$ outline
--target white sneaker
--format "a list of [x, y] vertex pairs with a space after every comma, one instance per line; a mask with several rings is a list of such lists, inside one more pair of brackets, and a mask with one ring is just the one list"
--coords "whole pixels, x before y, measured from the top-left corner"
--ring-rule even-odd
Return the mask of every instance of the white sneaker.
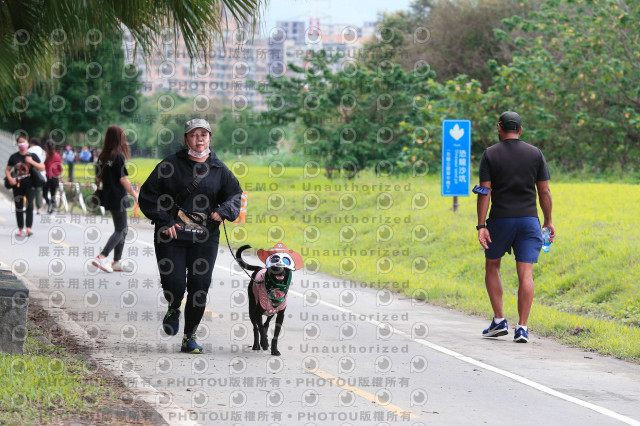
[[120, 260], [112, 263], [111, 267], [113, 271], [122, 272], [133, 272], [134, 270], [133, 266], [127, 261], [120, 261]]
[[92, 262], [93, 265], [102, 270], [109, 273], [113, 272], [113, 270], [110, 264], [108, 263], [107, 258], [103, 258], [97, 257]]

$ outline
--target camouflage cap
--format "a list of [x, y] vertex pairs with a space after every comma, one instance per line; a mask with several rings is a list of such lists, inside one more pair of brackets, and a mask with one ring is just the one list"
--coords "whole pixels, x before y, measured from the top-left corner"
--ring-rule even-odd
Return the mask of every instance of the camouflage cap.
[[210, 125], [206, 120], [197, 118], [196, 119], [192, 119], [186, 122], [185, 125], [185, 129], [184, 133], [186, 134], [193, 130], [197, 128], [202, 128], [206, 130], [210, 133], [212, 133]]

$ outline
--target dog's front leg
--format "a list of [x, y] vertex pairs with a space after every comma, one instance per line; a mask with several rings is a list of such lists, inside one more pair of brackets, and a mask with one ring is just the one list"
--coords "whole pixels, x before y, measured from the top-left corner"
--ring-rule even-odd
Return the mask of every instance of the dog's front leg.
[[263, 350], [267, 350], [269, 349], [268, 336], [268, 328], [273, 315], [271, 315], [267, 317], [267, 318], [260, 333], [261, 334], [260, 339], [260, 344]]
[[253, 330], [254, 340], [252, 350], [260, 350], [260, 336], [261, 334], [260, 329], [262, 326], [262, 315], [258, 311], [258, 309], [254, 307], [254, 309], [250, 309], [250, 319], [252, 324]]
[[284, 313], [286, 309], [281, 310], [283, 311], [279, 311], [276, 317], [276, 322], [274, 328], [274, 333], [273, 338], [271, 344], [271, 354], [275, 356], [281, 355], [277, 348], [278, 338], [282, 325], [284, 318]]

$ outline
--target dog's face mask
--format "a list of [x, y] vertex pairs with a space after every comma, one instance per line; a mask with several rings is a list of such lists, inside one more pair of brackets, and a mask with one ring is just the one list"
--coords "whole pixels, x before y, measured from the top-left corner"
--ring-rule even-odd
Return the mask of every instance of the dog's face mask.
[[266, 259], [265, 264], [270, 274], [278, 281], [283, 281], [291, 272], [295, 270], [295, 263], [289, 254], [285, 253], [276, 253], [271, 255]]

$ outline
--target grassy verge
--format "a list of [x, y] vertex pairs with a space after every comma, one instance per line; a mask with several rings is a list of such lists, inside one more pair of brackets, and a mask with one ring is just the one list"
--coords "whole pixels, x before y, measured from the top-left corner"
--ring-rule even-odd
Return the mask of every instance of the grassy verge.
[[[409, 295], [428, 298], [430, 302], [474, 314], [490, 315], [490, 307], [484, 287], [484, 255], [477, 241], [475, 197], [460, 198], [459, 212], [452, 213], [452, 199], [440, 196], [439, 176], [382, 178], [365, 173], [353, 180], [329, 180], [299, 168], [286, 168], [282, 177], [265, 167], [251, 166], [242, 180], [243, 187], [249, 190], [248, 223], [232, 232], [235, 244], [247, 242], [256, 247], [268, 247], [281, 238], [291, 247], [304, 251], [306, 263], [322, 271], [353, 280], [396, 289]], [[565, 343], [634, 361], [640, 361], [640, 219], [637, 214], [640, 198], [637, 185], [619, 184], [551, 183], [554, 200], [554, 222], [559, 236], [549, 255], [541, 252], [540, 263], [535, 267], [536, 297], [530, 325], [534, 333], [554, 336]], [[513, 321], [517, 319], [516, 298], [518, 286], [513, 255], [507, 255], [503, 261], [502, 276], [505, 288], [506, 316]]]
[[[453, 214], [451, 197], [441, 197], [439, 176], [379, 177], [365, 171], [354, 179], [325, 179], [322, 171], [310, 167], [284, 167], [275, 163], [267, 166], [244, 160], [227, 162], [249, 194], [247, 224], [229, 227], [232, 245], [248, 243], [257, 248], [268, 247], [281, 240], [304, 254], [307, 267], [377, 287], [386, 287], [468, 313], [490, 316], [491, 311], [484, 287], [484, 255], [477, 241], [475, 197], [461, 197], [459, 211]], [[575, 182], [572, 177], [566, 182], [554, 177], [551, 186], [554, 203], [553, 214], [558, 237], [549, 254], [541, 253], [539, 262], [534, 269], [536, 296], [529, 324], [533, 333], [555, 337], [568, 344], [638, 362], [640, 357], [640, 217], [637, 213], [640, 205], [640, 192], [635, 184]], [[502, 277], [505, 290], [505, 307], [507, 318], [517, 320], [516, 298], [518, 286], [513, 255], [503, 258]], [[145, 160], [137, 164], [137, 180], [144, 181]]]
[[122, 409], [123, 405], [118, 396], [126, 394], [125, 389], [109, 374], [84, 360], [81, 347], [67, 337], [41, 307], [31, 304], [29, 308], [29, 315], [24, 355], [12, 355], [0, 353], [0, 424], [15, 425], [66, 424], [89, 421], [93, 424], [152, 424], [136, 413], [139, 407]]

